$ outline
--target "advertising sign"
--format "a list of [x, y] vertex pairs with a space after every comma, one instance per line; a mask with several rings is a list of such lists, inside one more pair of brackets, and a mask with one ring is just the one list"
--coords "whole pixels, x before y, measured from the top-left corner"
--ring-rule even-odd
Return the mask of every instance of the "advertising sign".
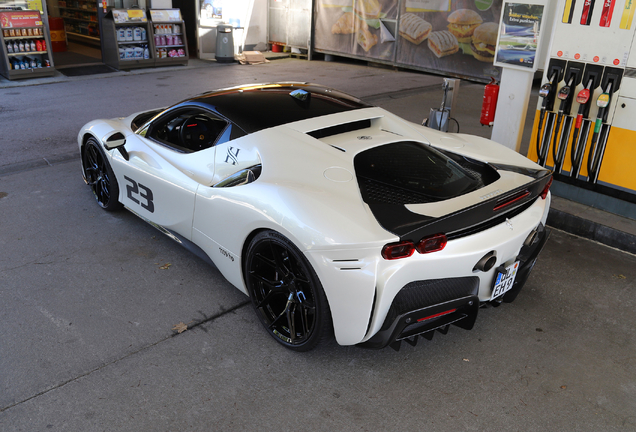
[[34, 27], [43, 25], [39, 11], [8, 11], [6, 12], [0, 12], [0, 26], [3, 28], [13, 28]]
[[150, 10], [151, 20], [154, 22], [181, 22], [181, 14], [179, 9], [175, 9], [159, 10], [153, 9], [155, 10]]
[[144, 10], [139, 9], [121, 10], [114, 9], [112, 12], [115, 23], [140, 22], [146, 22], [147, 20]]
[[395, 54], [398, 0], [316, 0], [316, 48], [354, 56], [393, 62]]
[[[500, 71], [493, 64], [498, 27], [501, 10], [501, 0], [460, 0], [451, 2], [435, 1], [404, 1], [400, 11], [398, 47], [396, 62], [401, 65], [412, 66], [426, 70], [459, 76], [487, 80], [491, 77], [499, 77]], [[425, 4], [427, 9], [421, 8]]]
[[540, 33], [541, 23], [543, 17], [544, 9], [543, 5], [519, 3], [511, 3], [505, 2], [503, 8], [503, 13], [499, 33], [499, 41], [496, 52], [495, 64], [501, 66], [514, 66], [527, 70], [527, 69], [536, 70], [536, 66], [535, 61]]
[[499, 69], [493, 66], [499, 21], [501, 13], [501, 0], [316, 0], [315, 47], [317, 51], [378, 60], [396, 65], [456, 76], [474, 78], [485, 81], [500, 75]]

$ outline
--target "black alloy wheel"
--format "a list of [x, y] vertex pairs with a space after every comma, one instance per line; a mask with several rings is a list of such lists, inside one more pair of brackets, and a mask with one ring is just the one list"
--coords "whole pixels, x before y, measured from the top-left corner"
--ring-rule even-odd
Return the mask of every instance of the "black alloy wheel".
[[83, 165], [85, 177], [88, 184], [91, 188], [98, 204], [104, 209], [108, 211], [114, 211], [120, 209], [123, 205], [118, 201], [119, 189], [115, 176], [110, 166], [100, 145], [94, 138], [90, 138], [86, 143], [83, 153]]
[[320, 341], [330, 338], [333, 332], [329, 307], [323, 290], [317, 276], [304, 256], [287, 238], [274, 231], [263, 231], [256, 235], [248, 247], [244, 268], [247, 288], [255, 310], [266, 330], [272, 337], [287, 348], [297, 351], [307, 351], [313, 349]]

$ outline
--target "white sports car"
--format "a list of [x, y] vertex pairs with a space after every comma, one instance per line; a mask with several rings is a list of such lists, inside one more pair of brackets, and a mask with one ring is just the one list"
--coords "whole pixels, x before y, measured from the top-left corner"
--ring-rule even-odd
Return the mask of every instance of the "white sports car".
[[78, 134], [84, 178], [93, 191], [99, 205], [108, 211], [125, 207], [211, 263], [235, 286], [251, 298], [255, 311], [269, 334], [289, 349], [305, 352], [333, 335], [339, 344], [373, 348], [398, 347], [403, 339], [414, 345], [419, 334], [430, 339], [435, 329], [445, 333], [451, 323], [467, 330], [473, 327], [480, 305], [513, 301], [521, 289], [550, 233], [545, 227], [550, 201], [551, 172], [495, 142], [474, 136], [443, 133], [414, 124], [336, 90], [308, 83], [280, 83], [231, 88], [203, 94], [169, 107], [131, 115], [127, 118], [91, 121]]

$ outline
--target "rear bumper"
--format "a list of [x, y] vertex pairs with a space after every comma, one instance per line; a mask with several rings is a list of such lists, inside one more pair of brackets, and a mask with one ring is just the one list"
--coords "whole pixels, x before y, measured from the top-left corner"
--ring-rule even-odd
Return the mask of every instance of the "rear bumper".
[[512, 288], [502, 296], [503, 302], [510, 303], [515, 300], [515, 299], [525, 284], [535, 264], [539, 254], [545, 245], [551, 233], [551, 231], [543, 225], [540, 225], [533, 243], [523, 246], [517, 258], [520, 262], [520, 266]]
[[[381, 329], [373, 337], [357, 345], [365, 348], [380, 349], [390, 345], [398, 350], [402, 339], [414, 345], [419, 334], [430, 340], [435, 329], [445, 333], [451, 324], [467, 330], [472, 329], [476, 320], [480, 304], [478, 295], [480, 280], [477, 276], [428, 280], [412, 282], [403, 287], [394, 298]], [[543, 248], [550, 234], [549, 230], [540, 224], [532, 241], [522, 247], [517, 257], [520, 265], [512, 288], [494, 301], [512, 302], [517, 296], [527, 280], [539, 254]]]

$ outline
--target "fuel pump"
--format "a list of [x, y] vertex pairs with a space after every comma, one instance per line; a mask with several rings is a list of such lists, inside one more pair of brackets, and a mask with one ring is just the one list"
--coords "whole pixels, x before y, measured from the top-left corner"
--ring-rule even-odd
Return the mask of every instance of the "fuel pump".
[[[551, 63], [546, 75], [548, 77], [548, 81], [542, 85], [539, 91], [539, 95], [543, 100], [539, 120], [536, 145], [536, 149], [538, 157], [538, 163], [544, 167], [552, 138], [554, 123], [554, 114], [552, 111], [554, 107], [554, 101], [558, 82], [562, 79], [565, 63], [564, 61], [554, 60]], [[544, 118], [545, 120], [545, 128], [544, 125]]]
[[607, 140], [611, 126], [607, 124], [609, 108], [613, 93], [617, 90], [620, 85], [620, 81], [623, 71], [612, 68], [606, 68], [602, 84], [603, 93], [598, 98], [596, 102], [598, 110], [588, 156], [587, 166], [588, 172], [588, 182], [592, 183], [596, 183]]
[[600, 84], [603, 70], [602, 66], [588, 64], [585, 68], [582, 83], [586, 86], [577, 94], [577, 101], [579, 104], [579, 108], [575, 124], [575, 128], [572, 141], [570, 158], [572, 167], [570, 171], [570, 177], [577, 178], [580, 170], [588, 139], [591, 122], [588, 118], [591, 106], [591, 97], [595, 90]]
[[[544, 64], [543, 87], [536, 109], [531, 141], [528, 147], [528, 157], [542, 165], [555, 167], [555, 181], [567, 186], [557, 188], [564, 198], [594, 202], [617, 213], [625, 211], [624, 200], [636, 205], [636, 176], [633, 171], [636, 164], [636, 74], [636, 0], [546, 0], [555, 10], [547, 58]], [[581, 78], [572, 79], [573, 66], [581, 70]], [[563, 72], [554, 73], [557, 66], [562, 66]], [[607, 196], [601, 200], [598, 194]], [[552, 105], [557, 98], [560, 102]]]
[[[558, 91], [557, 96], [560, 102], [554, 135], [554, 142], [552, 146], [552, 151], [554, 162], [554, 170], [557, 174], [561, 172], [569, 138], [572, 124], [572, 117], [570, 116], [572, 104], [574, 97], [575, 88], [580, 82], [583, 66], [582, 64], [570, 62], [567, 67], [565, 75], [565, 80], [566, 84]], [[565, 118], [562, 129], [561, 127], [562, 119]]]

